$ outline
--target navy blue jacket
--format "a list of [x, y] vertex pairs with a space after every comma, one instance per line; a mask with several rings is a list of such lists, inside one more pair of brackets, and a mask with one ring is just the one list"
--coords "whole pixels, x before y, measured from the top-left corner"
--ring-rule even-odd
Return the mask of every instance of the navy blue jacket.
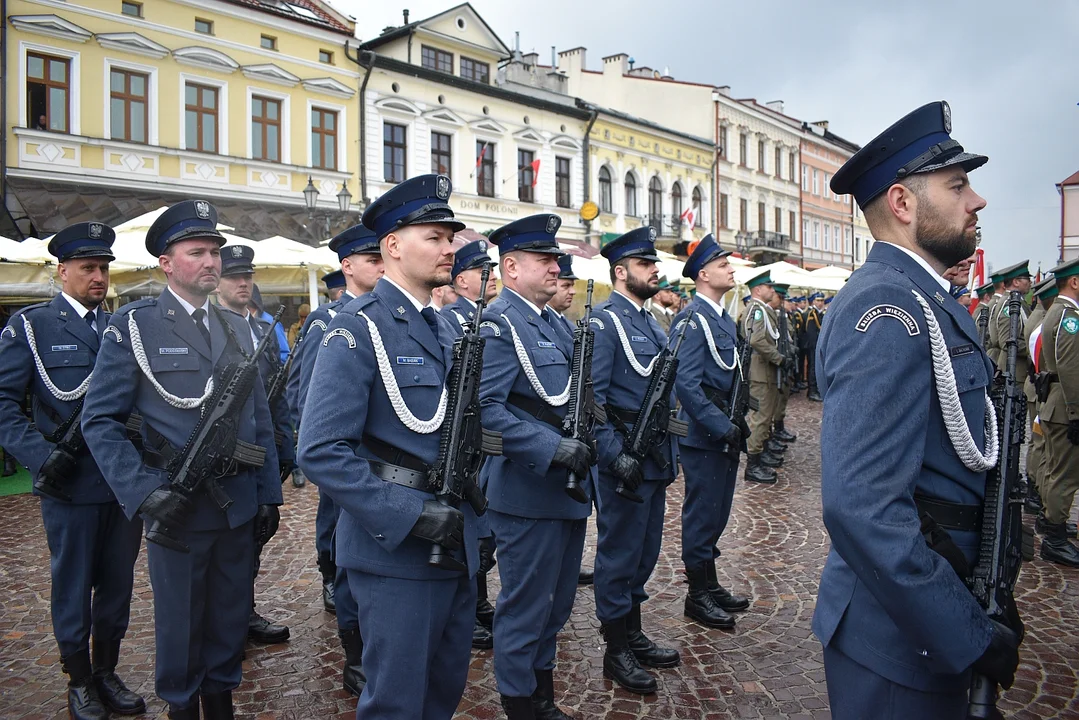
[[[680, 329], [680, 323], [688, 319], [690, 324], [678, 353], [679, 364], [676, 376], [676, 392], [682, 406], [678, 417], [689, 424], [689, 435], [677, 441], [682, 445], [704, 450], [715, 449], [731, 426], [731, 420], [705, 395], [705, 388], [719, 392], [722, 398], [727, 399], [737, 370], [726, 370], [718, 364], [713, 356], [713, 349], [725, 365], [735, 365], [737, 329], [735, 322], [727, 312], [720, 315], [712, 304], [697, 296], [690, 304], [677, 315], [672, 323], [672, 334]], [[710, 332], [712, 349], [705, 328], [705, 324]]]
[[[339, 311], [356, 297], [345, 290], [338, 299], [321, 305], [309, 314], [299, 334], [292, 352], [294, 356], [286, 389], [286, 395], [290, 409], [293, 425], [299, 427], [316, 356], [321, 345], [322, 339], [329, 324]], [[310, 351], [305, 357], [304, 341], [309, 335], [311, 340], [307, 347]]]
[[[472, 322], [475, 316], [476, 308], [476, 304], [460, 295], [455, 302], [445, 305], [439, 310], [440, 314], [450, 320], [453, 324], [459, 328], [467, 323]], [[459, 329], [458, 334], [463, 334]]]

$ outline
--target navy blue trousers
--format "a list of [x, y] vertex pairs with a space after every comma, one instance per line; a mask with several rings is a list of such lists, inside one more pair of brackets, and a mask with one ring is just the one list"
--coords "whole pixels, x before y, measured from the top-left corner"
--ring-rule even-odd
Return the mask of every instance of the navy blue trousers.
[[334, 544], [333, 540], [338, 514], [337, 506], [327, 493], [319, 489], [319, 500], [317, 508], [315, 525], [316, 529], [316, 549], [318, 553], [334, 553]]
[[255, 544], [253, 521], [232, 529], [180, 532], [178, 537], [190, 547], [190, 553], [181, 553], [147, 542], [150, 577], [154, 593], [156, 649], [156, 692], [161, 699], [179, 708], [189, 707], [197, 701], [199, 691], [214, 693], [235, 689], [241, 682], [241, 661], [253, 599], [252, 592]]
[[495, 678], [499, 692], [507, 696], [522, 697], [530, 696], [536, 687], [534, 671], [553, 669], [556, 652], [556, 637], [569, 618], [575, 597], [586, 529], [586, 520], [531, 519], [489, 510], [490, 524], [495, 537], [501, 588], [496, 605], [493, 629]]
[[643, 498], [643, 503], [635, 503], [616, 495], [617, 478], [602, 471], [597, 482], [599, 495], [597, 520], [598, 538], [594, 577], [597, 616], [602, 623], [608, 623], [627, 615], [635, 605], [639, 605], [649, 598], [643, 587], [653, 571], [659, 555], [661, 545], [666, 486], [664, 482], [644, 482], [636, 493]]
[[369, 574], [358, 570], [348, 570], [348, 580], [359, 607], [364, 642], [363, 666], [367, 681], [356, 708], [356, 720], [450, 720], [458, 706], [466, 685], [475, 617], [476, 588], [474, 578], [465, 575], [449, 580], [410, 580]]
[[62, 658], [89, 647], [90, 634], [103, 641], [114, 641], [123, 639], [128, 627], [133, 581], [133, 568], [141, 544], [142, 520], [129, 521], [117, 503], [78, 505], [59, 502], [42, 497], [40, 503], [42, 518], [50, 554], [51, 584], [51, 610], [54, 634]]
[[[316, 514], [316, 548], [319, 553], [328, 552], [336, 559], [336, 533], [337, 521], [341, 510], [328, 494], [319, 489], [319, 501]], [[336, 610], [336, 619], [339, 632], [358, 628], [358, 612], [356, 603], [352, 596], [347, 573], [343, 568], [337, 567], [334, 583], [334, 595]]]
[[824, 650], [824, 661], [829, 698], [833, 720], [862, 720], [866, 718], [877, 720], [903, 720], [913, 718], [920, 720], [963, 720], [967, 717], [968, 687], [966, 683], [949, 692], [926, 692], [894, 683], [859, 664], [835, 648], [826, 646]]
[[685, 495], [682, 511], [682, 559], [685, 566], [690, 567], [713, 561], [716, 554], [715, 546], [724, 531], [730, 516], [738, 469], [738, 462], [733, 460], [725, 453], [682, 446], [680, 452], [685, 481]]

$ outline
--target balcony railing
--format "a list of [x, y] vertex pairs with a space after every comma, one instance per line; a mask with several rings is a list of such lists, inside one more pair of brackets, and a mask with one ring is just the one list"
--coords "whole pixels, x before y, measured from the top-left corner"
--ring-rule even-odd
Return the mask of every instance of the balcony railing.
[[736, 241], [739, 248], [747, 252], [766, 251], [785, 254], [790, 252], [790, 239], [788, 235], [764, 230], [749, 232], [741, 232], [736, 235]]
[[657, 236], [662, 237], [680, 237], [685, 224], [680, 216], [667, 214], [660, 215], [650, 215], [642, 218], [642, 225], [655, 228]]

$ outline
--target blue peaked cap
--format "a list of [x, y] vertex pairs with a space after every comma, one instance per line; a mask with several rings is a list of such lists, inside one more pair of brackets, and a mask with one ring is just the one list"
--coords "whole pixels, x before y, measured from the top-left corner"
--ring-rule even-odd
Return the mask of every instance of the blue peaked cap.
[[254, 272], [253, 260], [254, 256], [254, 249], [245, 245], [237, 244], [222, 246], [221, 251], [221, 276], [249, 274]]
[[706, 265], [714, 260], [731, 255], [731, 251], [723, 249], [716, 241], [713, 234], [709, 233], [701, 239], [685, 264], [683, 271], [683, 277], [695, 280], [700, 272]]
[[115, 259], [111, 249], [115, 239], [115, 233], [111, 227], [99, 222], [83, 222], [68, 226], [55, 234], [48, 243], [48, 252], [62, 262], [70, 259], [95, 257]]
[[616, 238], [601, 248], [600, 253], [612, 265], [625, 258], [634, 257], [655, 262], [660, 261], [654, 246], [656, 235], [656, 228], [649, 226], [645, 226], [628, 232]]
[[467, 270], [477, 268], [487, 264], [495, 264], [488, 254], [490, 245], [488, 240], [476, 240], [461, 247], [455, 252], [452, 273], [452, 278]]
[[490, 235], [490, 241], [498, 246], [500, 257], [511, 252], [520, 250], [561, 256], [565, 254], [558, 246], [556, 235], [561, 225], [561, 218], [554, 214], [537, 214], [510, 223], [500, 228]]
[[381, 254], [378, 236], [364, 225], [360, 224], [349, 228], [340, 233], [329, 241], [329, 249], [337, 254], [340, 262], [354, 254]]
[[580, 279], [574, 274], [572, 265], [573, 255], [566, 253], [558, 258], [558, 263], [560, 269], [558, 279], [577, 280]]
[[346, 280], [344, 274], [340, 269], [326, 274], [321, 279], [328, 290], [346, 286]]
[[204, 200], [188, 200], [173, 205], [158, 217], [147, 232], [145, 246], [148, 252], [155, 257], [162, 255], [173, 243], [185, 240], [196, 239], [207, 239], [216, 241], [220, 247], [227, 241], [217, 230], [218, 212], [212, 204]]
[[362, 217], [362, 223], [380, 239], [400, 227], [422, 224], [444, 224], [450, 226], [454, 233], [464, 230], [465, 224], [456, 220], [448, 202], [453, 187], [450, 179], [444, 175], [427, 174], [406, 180], [391, 188], [368, 206]]

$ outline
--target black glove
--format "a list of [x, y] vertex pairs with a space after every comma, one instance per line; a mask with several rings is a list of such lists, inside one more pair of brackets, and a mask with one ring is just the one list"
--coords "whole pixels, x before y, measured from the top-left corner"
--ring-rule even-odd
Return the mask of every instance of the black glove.
[[643, 476], [640, 465], [640, 462], [633, 457], [623, 452], [621, 452], [609, 466], [610, 471], [626, 485], [630, 490], [635, 491], [640, 487], [643, 481]]
[[479, 538], [479, 572], [484, 574], [490, 571], [496, 563], [495, 556], [496, 545], [493, 537]]
[[741, 431], [738, 426], [732, 423], [728, 430], [722, 438], [726, 445], [726, 454], [733, 459], [737, 459], [741, 452], [743, 436]]
[[191, 501], [183, 494], [166, 486], [155, 489], [147, 496], [139, 508], [139, 513], [148, 518], [159, 522], [166, 526], [175, 527], [183, 524], [192, 507]]
[[973, 669], [1000, 685], [1005, 690], [1011, 687], [1014, 681], [1014, 675], [1019, 663], [1019, 656], [1018, 652], [1019, 638], [1013, 631], [1004, 625], [992, 620], [993, 632], [990, 644], [980, 658], [974, 662]]
[[271, 538], [275, 535], [279, 527], [280, 519], [280, 515], [278, 507], [274, 505], [263, 504], [258, 506], [254, 524], [256, 543], [261, 546], [267, 544]]
[[1067, 438], [1072, 445], [1079, 445], [1079, 420], [1072, 420], [1068, 422]]
[[561, 438], [551, 462], [554, 465], [566, 468], [582, 478], [588, 474], [592, 452], [587, 444], [572, 438]]
[[294, 464], [288, 461], [280, 461], [279, 464], [280, 479], [281, 483], [284, 483], [294, 469]]
[[464, 515], [458, 510], [433, 500], [425, 500], [422, 512], [410, 532], [413, 536], [436, 543], [451, 551], [459, 548], [463, 545]]
[[76, 457], [59, 447], [55, 447], [40, 468], [39, 475], [54, 482], [60, 483], [73, 477], [77, 463]]

